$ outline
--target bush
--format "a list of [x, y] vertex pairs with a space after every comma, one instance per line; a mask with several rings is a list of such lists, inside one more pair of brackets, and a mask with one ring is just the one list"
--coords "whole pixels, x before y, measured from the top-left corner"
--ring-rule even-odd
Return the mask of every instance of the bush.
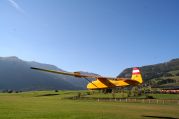
[[86, 92], [87, 95], [91, 95], [91, 93], [90, 92]]
[[55, 92], [58, 92], [58, 90], [55, 90]]
[[149, 99], [155, 99], [153, 96], [147, 95], [146, 94], [146, 98]]
[[175, 74], [177, 75], [175, 76], [179, 76], [179, 72]]
[[170, 73], [166, 73], [162, 76], [169, 77], [171, 77], [174, 76]]
[[115, 93], [113, 91], [112, 96], [112, 98], [115, 98]]
[[168, 79], [164, 79], [160, 81], [159, 80], [157, 84], [159, 85], [171, 83], [175, 83], [176, 81], [174, 79], [166, 78]]
[[19, 91], [15, 91], [15, 93], [19, 93]]
[[77, 98], [80, 98], [81, 97], [81, 93], [79, 91], [77, 94]]
[[8, 90], [8, 93], [13, 93], [13, 90]]
[[8, 90], [2, 90], [2, 93], [8, 93]]

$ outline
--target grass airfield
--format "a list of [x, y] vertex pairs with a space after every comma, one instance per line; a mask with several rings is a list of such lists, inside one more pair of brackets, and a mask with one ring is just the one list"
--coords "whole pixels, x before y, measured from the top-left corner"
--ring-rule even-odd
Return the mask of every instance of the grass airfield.
[[[179, 119], [179, 104], [150, 104], [136, 103], [114, 102], [102, 102], [104, 101], [99, 102], [95, 100], [76, 100], [64, 99], [67, 97], [77, 96], [79, 91], [61, 91], [57, 92], [51, 91], [35, 91], [33, 92], [11, 93], [12, 94], [6, 93], [0, 93], [0, 119], [153, 119], [161, 118], [166, 119]], [[168, 97], [170, 96], [165, 96]], [[174, 97], [177, 98], [179, 97]]]

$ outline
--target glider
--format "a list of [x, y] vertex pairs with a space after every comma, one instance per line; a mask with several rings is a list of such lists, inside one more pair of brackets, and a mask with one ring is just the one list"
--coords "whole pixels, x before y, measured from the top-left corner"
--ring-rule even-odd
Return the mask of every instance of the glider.
[[[120, 87], [125, 87], [130, 85], [134, 86], [142, 84], [143, 82], [142, 76], [139, 69], [137, 68], [133, 68], [132, 73], [132, 77], [130, 78], [119, 78], [111, 77], [95, 76], [82, 74], [79, 72], [67, 72], [52, 70], [45, 69], [33, 67], [31, 67], [31, 69], [38, 70], [46, 72], [48, 72], [52, 73], [65, 75], [72, 76], [80, 78], [82, 78], [86, 79], [89, 83], [87, 85], [87, 89], [92, 90], [102, 89], [106, 89]], [[91, 81], [87, 78], [92, 78], [96, 80], [92, 81]]]

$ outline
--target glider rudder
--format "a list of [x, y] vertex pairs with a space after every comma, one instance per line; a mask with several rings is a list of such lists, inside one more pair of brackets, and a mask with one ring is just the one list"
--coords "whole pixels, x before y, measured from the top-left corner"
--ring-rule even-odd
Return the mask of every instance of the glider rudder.
[[132, 78], [131, 79], [136, 81], [140, 83], [140, 85], [143, 81], [142, 76], [139, 69], [137, 68], [133, 68], [132, 73]]

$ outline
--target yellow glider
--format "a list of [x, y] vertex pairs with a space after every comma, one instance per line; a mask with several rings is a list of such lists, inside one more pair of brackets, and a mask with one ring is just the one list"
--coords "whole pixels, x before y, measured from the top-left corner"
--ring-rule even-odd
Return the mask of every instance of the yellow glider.
[[[123, 87], [131, 85], [138, 85], [142, 84], [143, 81], [142, 78], [141, 74], [138, 68], [133, 68], [132, 75], [131, 79], [123, 78], [114, 78], [110, 77], [94, 76], [81, 74], [80, 72], [66, 72], [51, 70], [43, 69], [39, 68], [31, 67], [31, 69], [43, 71], [48, 72], [59, 74], [61, 74], [71, 76], [82, 78], [84, 78], [90, 82], [89, 84], [88, 82], [87, 89], [93, 90], [98, 89], [103, 89], [119, 87]], [[94, 81], [89, 81], [88, 78], [93, 78], [97, 80]]]

